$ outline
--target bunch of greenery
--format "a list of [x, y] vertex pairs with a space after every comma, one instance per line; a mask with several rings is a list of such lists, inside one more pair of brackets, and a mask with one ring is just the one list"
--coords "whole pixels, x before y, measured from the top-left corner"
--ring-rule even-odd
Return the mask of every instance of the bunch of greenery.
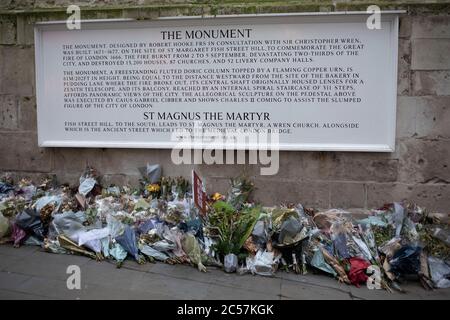
[[208, 217], [208, 226], [212, 234], [217, 240], [214, 249], [222, 258], [226, 255], [232, 253], [237, 255], [239, 254], [244, 243], [251, 234], [261, 212], [261, 207], [247, 207], [238, 212], [230, 203], [222, 201], [218, 201], [213, 204], [212, 209]]
[[231, 179], [231, 187], [228, 193], [227, 198], [227, 202], [232, 205], [235, 209], [239, 210], [248, 199], [250, 194], [254, 188], [254, 184], [249, 180], [243, 176]]
[[169, 177], [162, 177], [160, 187], [160, 195], [161, 199], [169, 201], [174, 200], [174, 194], [177, 194], [178, 198], [182, 199], [186, 197], [190, 190], [190, 185], [189, 181], [184, 178], [180, 176], [175, 178]]

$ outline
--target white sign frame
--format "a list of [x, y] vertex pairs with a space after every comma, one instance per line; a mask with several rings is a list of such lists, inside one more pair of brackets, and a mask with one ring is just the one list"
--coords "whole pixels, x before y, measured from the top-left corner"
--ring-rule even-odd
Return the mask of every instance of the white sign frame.
[[[333, 12], [331, 13], [310, 13], [278, 14], [246, 15], [217, 16], [213, 17], [167, 17], [154, 20], [138, 21], [132, 19], [86, 20], [81, 22], [82, 30], [71, 30], [66, 32], [81, 32], [92, 29], [101, 30], [128, 28], [128, 29], [137, 28], [185, 26], [225, 25], [230, 24], [251, 24], [261, 19], [265, 19], [265, 23], [275, 24], [279, 21], [296, 21], [297, 18], [300, 23], [362, 22], [366, 20], [369, 14], [364, 12]], [[145, 142], [129, 141], [59, 140], [42, 134], [49, 111], [46, 107], [46, 96], [44, 88], [46, 76], [43, 50], [44, 44], [42, 40], [44, 32], [55, 30], [66, 30], [66, 21], [52, 21], [50, 22], [40, 22], [35, 24], [35, 49], [36, 83], [37, 116], [38, 128], [38, 144], [42, 147], [78, 147], [101, 148], [156, 148], [165, 149], [175, 147], [177, 143], [172, 141], [149, 141]], [[388, 97], [389, 105], [385, 127], [388, 137], [384, 143], [373, 144], [369, 143], [360, 144], [338, 143], [280, 143], [279, 150], [298, 151], [344, 151], [367, 152], [395, 152], [396, 116], [397, 83], [398, 37], [398, 15], [400, 11], [381, 12], [381, 18], [383, 22], [387, 22], [390, 30], [389, 43], [390, 53], [388, 62], [390, 73], [389, 78], [382, 81], [388, 81], [389, 89], [384, 95]], [[251, 146], [232, 146], [224, 149], [257, 149]]]

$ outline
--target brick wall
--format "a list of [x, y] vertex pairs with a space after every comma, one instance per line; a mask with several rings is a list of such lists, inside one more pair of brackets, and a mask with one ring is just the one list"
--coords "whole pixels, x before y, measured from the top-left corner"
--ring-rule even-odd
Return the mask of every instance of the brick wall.
[[170, 150], [45, 148], [37, 147], [33, 33], [34, 21], [66, 19], [65, 6], [74, 2], [82, 6], [82, 19], [128, 17], [142, 19], [151, 19], [159, 16], [284, 12], [353, 10], [365, 10], [368, 4], [376, 3], [384, 9], [405, 9], [409, 13], [402, 16], [400, 22], [396, 151], [392, 153], [306, 152], [281, 152], [280, 172], [275, 176], [260, 176], [258, 165], [196, 165], [196, 169], [206, 178], [209, 191], [226, 191], [228, 179], [243, 172], [254, 178], [257, 189], [254, 198], [266, 204], [285, 202], [301, 202], [307, 205], [323, 207], [375, 207], [394, 200], [410, 199], [433, 210], [449, 212], [450, 205], [450, 1], [276, 1], [196, 1], [174, 0], [165, 1], [137, 0], [70, 1], [66, 0], [0, 0], [0, 171], [34, 178], [53, 173], [57, 174], [62, 182], [75, 182], [87, 161], [105, 175], [106, 183], [137, 183], [139, 176], [138, 167], [149, 163], [161, 163], [166, 174], [189, 176], [192, 166], [174, 166], [170, 160]]

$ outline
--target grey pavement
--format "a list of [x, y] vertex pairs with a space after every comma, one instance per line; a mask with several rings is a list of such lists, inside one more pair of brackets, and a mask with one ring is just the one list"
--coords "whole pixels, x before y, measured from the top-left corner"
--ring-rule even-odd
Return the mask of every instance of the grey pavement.
[[[267, 277], [247, 275], [228, 274], [216, 268], [209, 267], [207, 273], [201, 273], [196, 268], [184, 265], [169, 265], [161, 263], [148, 263], [140, 265], [133, 261], [126, 260], [122, 268], [117, 269], [114, 263], [106, 261], [98, 262], [83, 256], [54, 254], [43, 252], [41, 248], [30, 246], [14, 248], [10, 245], [0, 245], [0, 299], [201, 299], [341, 299], [345, 300], [372, 299], [450, 299], [450, 289], [427, 291], [422, 288], [418, 282], [413, 281], [403, 285], [407, 293], [389, 293], [383, 290], [369, 290], [364, 286], [360, 288], [339, 283], [333, 278], [317, 274], [297, 275], [292, 273], [278, 272], [275, 277]], [[66, 282], [69, 276], [66, 272], [69, 265], [78, 265], [81, 270], [81, 289], [68, 290]]]

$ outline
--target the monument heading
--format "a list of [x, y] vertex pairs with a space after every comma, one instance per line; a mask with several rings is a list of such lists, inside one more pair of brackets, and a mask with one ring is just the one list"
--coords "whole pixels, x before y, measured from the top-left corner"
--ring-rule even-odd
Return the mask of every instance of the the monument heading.
[[249, 38], [252, 29], [245, 28], [243, 29], [221, 29], [199, 30], [184, 30], [184, 33], [180, 30], [170, 31], [161, 31], [162, 37], [163, 40], [167, 40], [198, 39], [210, 39], [233, 38]]

